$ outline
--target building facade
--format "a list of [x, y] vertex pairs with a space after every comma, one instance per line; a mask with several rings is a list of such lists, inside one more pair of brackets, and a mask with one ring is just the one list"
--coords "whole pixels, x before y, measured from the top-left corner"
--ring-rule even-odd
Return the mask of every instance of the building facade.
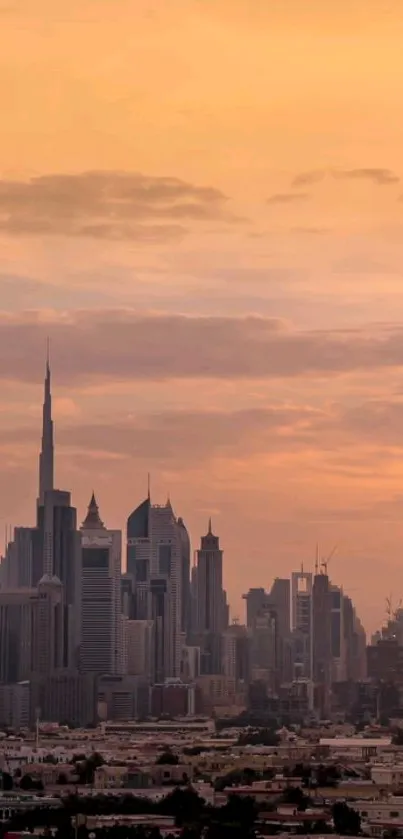
[[107, 530], [100, 518], [97, 504], [93, 493], [88, 509], [87, 515], [81, 527], [81, 627], [80, 670], [85, 673], [120, 674], [123, 669], [123, 649], [121, 603], [121, 532], [114, 530]]

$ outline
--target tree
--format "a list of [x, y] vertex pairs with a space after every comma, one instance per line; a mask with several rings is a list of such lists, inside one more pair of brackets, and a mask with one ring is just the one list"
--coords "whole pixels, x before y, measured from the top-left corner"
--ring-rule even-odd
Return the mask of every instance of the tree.
[[337, 766], [333, 765], [325, 766], [321, 764], [318, 767], [316, 773], [316, 779], [318, 787], [336, 786], [341, 777], [340, 771], [338, 770]]
[[310, 798], [306, 796], [300, 787], [289, 787], [284, 790], [283, 797], [283, 802], [287, 804], [291, 804], [295, 806], [299, 811], [304, 811], [308, 806], [311, 802]]
[[0, 787], [2, 791], [11, 791], [13, 788], [13, 779], [11, 775], [10, 774], [6, 772], [2, 772], [1, 775], [1, 782], [0, 780], [1, 787]]
[[23, 790], [36, 790], [40, 791], [43, 790], [43, 782], [40, 780], [33, 779], [31, 775], [27, 774], [21, 778], [20, 783], [20, 788]]
[[179, 765], [179, 758], [170, 751], [163, 752], [157, 759], [155, 764], [159, 765]]
[[186, 824], [193, 824], [198, 821], [199, 817], [205, 808], [204, 800], [200, 797], [196, 791], [190, 787], [185, 789], [181, 789], [177, 788], [164, 799], [164, 814], [175, 816], [175, 820], [176, 826], [180, 827]]
[[104, 764], [104, 760], [98, 752], [94, 752], [91, 756], [84, 760], [82, 763], [77, 765], [77, 772], [79, 776], [79, 780], [81, 784], [93, 784], [96, 769]]
[[332, 813], [335, 831], [342, 835], [357, 836], [360, 834], [361, 826], [361, 819], [359, 813], [345, 803], [343, 802], [336, 802], [333, 806]]
[[7, 772], [3, 772], [2, 774], [1, 783], [1, 787], [3, 791], [10, 791], [13, 789], [14, 783], [13, 778], [11, 774]]

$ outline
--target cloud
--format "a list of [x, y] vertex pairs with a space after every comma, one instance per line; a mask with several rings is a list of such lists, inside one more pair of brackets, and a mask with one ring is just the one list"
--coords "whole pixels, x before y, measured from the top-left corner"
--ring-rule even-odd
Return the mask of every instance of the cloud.
[[403, 447], [403, 402], [399, 401], [377, 400], [370, 400], [347, 411], [343, 419], [343, 428], [354, 434], [359, 434], [362, 439], [374, 441], [390, 447]]
[[[236, 410], [200, 409], [174, 410], [164, 409], [154, 412], [125, 414], [115, 409], [107, 418], [94, 415], [87, 418], [76, 409], [75, 402], [64, 399], [56, 402], [57, 449], [61, 455], [82, 461], [83, 453], [94, 456], [100, 453], [117, 460], [131, 459], [153, 461], [161, 467], [183, 465], [197, 466], [201, 461], [217, 458], [238, 460], [263, 455], [308, 457], [310, 474], [353, 480], [375, 480], [388, 464], [400, 462], [403, 445], [403, 404], [370, 401], [361, 403], [353, 409], [335, 404], [321, 408], [300, 404], [280, 404]], [[37, 421], [26, 425], [26, 419], [11, 426], [9, 417], [5, 417], [1, 427], [0, 451], [4, 454], [17, 451], [23, 459], [37, 449], [40, 431]]]
[[319, 226], [298, 226], [291, 228], [291, 232], [296, 234], [305, 235], [324, 235], [328, 234], [332, 232], [331, 228]]
[[83, 310], [66, 312], [44, 311], [0, 316], [0, 378], [30, 382], [38, 380], [41, 374], [40, 365], [47, 334], [51, 340], [53, 358], [59, 381], [80, 384], [93, 381], [136, 380], [163, 380], [187, 378], [244, 379], [293, 377], [306, 375], [325, 376], [360, 370], [364, 371], [403, 366], [403, 328], [373, 326], [371, 330], [297, 331], [279, 319], [252, 317], [223, 317], [139, 314], [131, 310]]
[[267, 204], [284, 204], [293, 203], [306, 200], [310, 197], [308, 193], [277, 193], [270, 196], [267, 200]]
[[292, 186], [295, 187], [305, 186], [315, 184], [323, 180], [326, 176], [326, 170], [313, 170], [311, 171], [307, 171], [296, 175], [292, 181]]
[[333, 170], [332, 174], [334, 178], [346, 180], [366, 180], [371, 182], [376, 185], [388, 185], [398, 183], [401, 179], [392, 170], [385, 168], [354, 168], [356, 169], [344, 170]]
[[166, 238], [171, 239], [184, 235], [187, 231], [179, 222], [198, 222], [215, 220], [228, 221], [236, 220], [227, 209], [227, 198], [220, 190], [206, 186], [197, 186], [177, 178], [148, 176], [138, 173], [111, 171], [95, 171], [78, 174], [55, 174], [38, 177], [23, 181], [0, 179], [0, 232], [10, 235], [59, 235], [122, 240], [153, 241]]
[[[264, 448], [268, 450], [283, 449], [282, 435], [287, 429], [286, 448], [291, 449], [299, 442], [298, 429], [300, 422], [305, 426], [318, 413], [313, 409], [297, 406], [286, 406], [274, 408], [252, 409], [235, 411], [201, 410], [161, 411], [157, 413], [138, 414], [123, 418], [114, 416], [107, 421], [67, 424], [74, 415], [65, 411], [57, 413], [62, 422], [57, 421], [57, 450], [77, 452], [101, 451], [118, 457], [147, 458], [158, 461], [176, 461], [180, 457], [185, 457], [187, 461], [199, 461], [200, 456], [230, 456], [260, 452]], [[37, 445], [38, 437], [37, 428], [25, 425], [13, 428], [2, 428], [0, 448], [18, 444]], [[308, 431], [301, 430], [301, 434], [307, 435]]]
[[381, 186], [395, 184], [400, 181], [400, 177], [394, 172], [387, 168], [370, 167], [366, 168], [338, 169], [328, 170], [324, 169], [320, 170], [313, 170], [302, 172], [296, 175], [291, 182], [292, 188], [297, 188], [316, 184], [326, 179], [330, 176], [339, 180], [358, 180], [369, 181], [374, 184]]

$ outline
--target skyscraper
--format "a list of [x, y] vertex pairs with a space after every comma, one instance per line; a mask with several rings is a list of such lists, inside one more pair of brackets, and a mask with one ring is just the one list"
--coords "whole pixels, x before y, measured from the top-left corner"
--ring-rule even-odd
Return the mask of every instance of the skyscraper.
[[312, 679], [313, 635], [313, 614], [312, 591], [312, 573], [301, 570], [300, 572], [293, 572], [291, 576], [291, 617], [293, 636], [294, 666], [294, 678]]
[[72, 507], [70, 493], [54, 489], [45, 491], [43, 503], [37, 509], [38, 520], [37, 528], [32, 531], [33, 549], [33, 564], [35, 571], [34, 585], [38, 585], [37, 575], [42, 571], [41, 579], [45, 576], [58, 578], [63, 586], [64, 592], [63, 600], [64, 622], [64, 644], [63, 667], [77, 667], [80, 638], [80, 536], [77, 530], [77, 520], [76, 509]]
[[129, 619], [142, 620], [148, 620], [151, 613], [150, 590], [150, 554], [151, 550], [150, 531], [150, 513], [151, 503], [150, 498], [148, 494], [143, 502], [130, 514], [127, 520], [126, 534], [127, 538], [127, 565], [125, 579], [125, 589], [128, 601], [127, 610]]
[[330, 711], [332, 672], [332, 637], [331, 596], [329, 579], [326, 573], [315, 573], [313, 584], [313, 676], [316, 687], [316, 704], [323, 717], [327, 717]]
[[94, 493], [92, 494], [86, 517], [81, 526], [81, 634], [80, 667], [83, 673], [98, 673], [114, 675], [123, 672], [123, 649], [121, 603], [121, 532], [107, 529], [101, 520]]
[[38, 506], [44, 505], [45, 493], [54, 489], [54, 453], [53, 430], [51, 387], [51, 375], [48, 353], [46, 364], [44, 391], [43, 413], [42, 440], [41, 451], [39, 457], [39, 481]]
[[28, 588], [21, 588], [0, 593], [0, 682], [11, 683], [30, 678], [33, 673], [46, 675], [63, 666], [63, 590], [59, 579], [44, 576], [36, 589]]
[[210, 518], [207, 534], [201, 538], [201, 546], [197, 553], [197, 600], [198, 626], [199, 632], [205, 632], [222, 633], [224, 626], [223, 556], [219, 543], [219, 537], [213, 534]]
[[196, 578], [197, 641], [202, 651], [202, 672], [210, 674], [222, 673], [222, 634], [226, 626], [225, 594], [223, 588], [223, 553], [220, 548], [219, 537], [213, 534], [210, 518], [207, 534], [201, 538], [201, 546], [197, 553]]
[[191, 617], [190, 604], [190, 555], [191, 551], [189, 535], [183, 520], [180, 516], [177, 521], [179, 529], [181, 544], [181, 631], [187, 639], [191, 630], [190, 621]]
[[182, 562], [183, 542], [182, 529], [175, 516], [169, 498], [165, 505], [151, 505], [149, 514], [150, 532], [150, 575], [152, 602], [152, 619], [157, 621], [155, 628], [155, 642], [159, 660], [163, 665], [163, 674], [156, 672], [157, 678], [179, 677], [181, 666], [181, 650], [185, 639], [182, 630]]

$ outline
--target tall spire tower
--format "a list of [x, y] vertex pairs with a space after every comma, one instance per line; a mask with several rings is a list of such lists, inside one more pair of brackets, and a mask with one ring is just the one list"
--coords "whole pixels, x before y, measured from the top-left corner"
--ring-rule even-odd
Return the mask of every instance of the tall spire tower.
[[44, 387], [43, 419], [41, 452], [39, 458], [39, 483], [38, 506], [44, 505], [45, 492], [54, 489], [54, 455], [53, 432], [51, 389], [51, 377], [49, 357], [49, 342], [48, 344]]

